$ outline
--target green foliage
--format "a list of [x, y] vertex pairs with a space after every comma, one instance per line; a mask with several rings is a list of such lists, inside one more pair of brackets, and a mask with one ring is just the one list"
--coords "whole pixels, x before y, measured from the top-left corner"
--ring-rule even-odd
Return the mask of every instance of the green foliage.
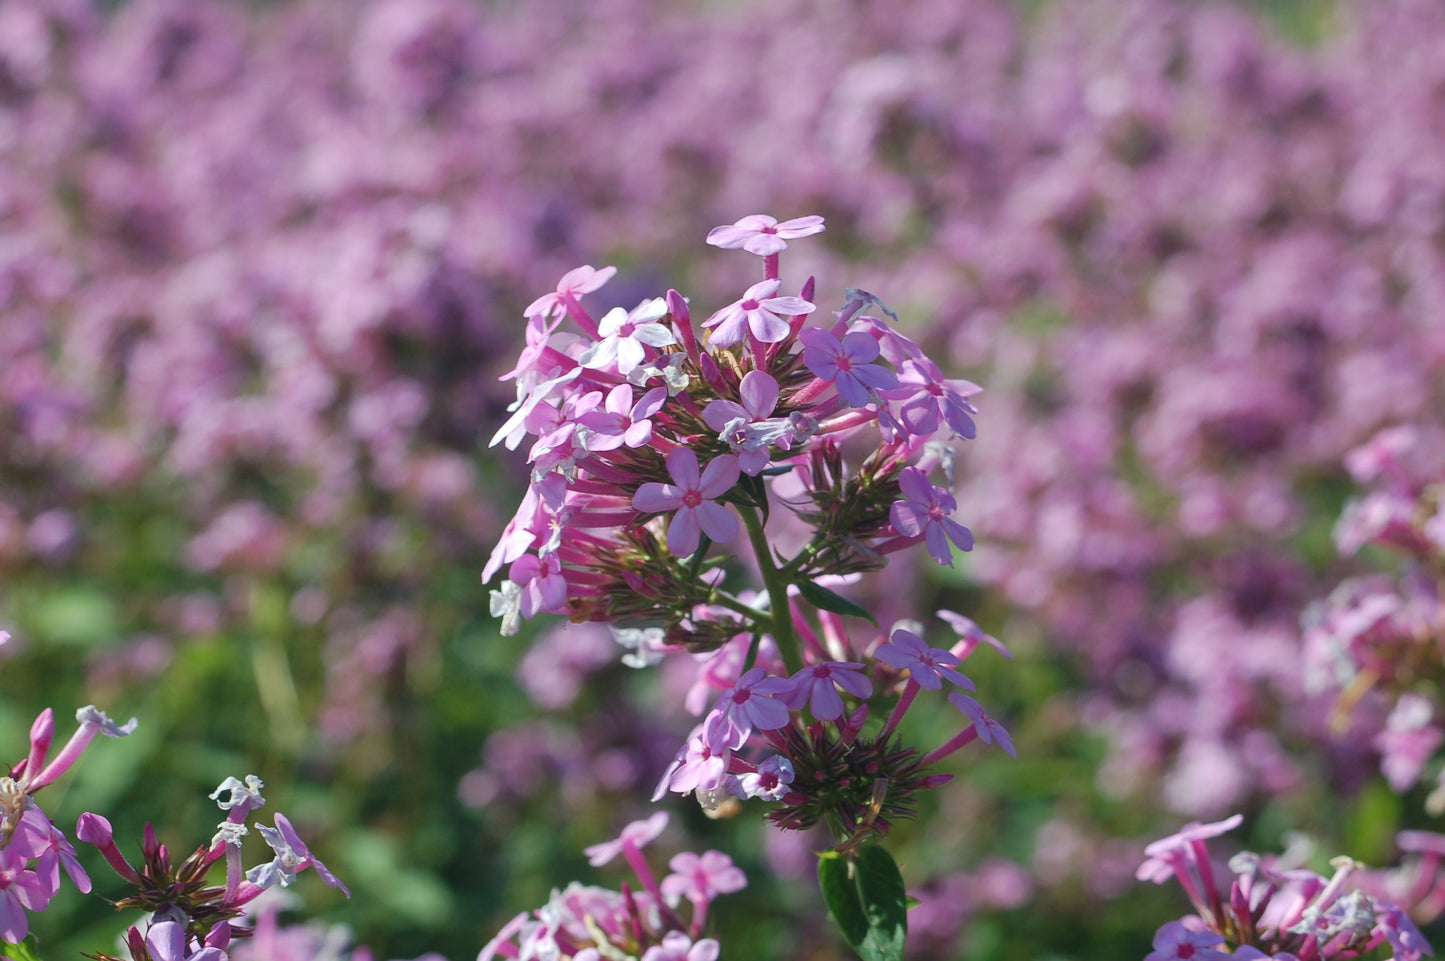
[[832, 851], [825, 852], [819, 856], [818, 876], [824, 900], [844, 937], [864, 961], [902, 961], [907, 929], [908, 900], [897, 864], [886, 850], [878, 845], [871, 845], [851, 857]]

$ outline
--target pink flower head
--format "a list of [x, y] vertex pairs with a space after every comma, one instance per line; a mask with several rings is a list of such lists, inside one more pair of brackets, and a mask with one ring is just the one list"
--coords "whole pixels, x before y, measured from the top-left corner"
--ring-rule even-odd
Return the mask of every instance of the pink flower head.
[[1199, 931], [1191, 930], [1178, 920], [1163, 925], [1154, 936], [1153, 950], [1144, 961], [1229, 961], [1231, 954], [1213, 950], [1213, 946], [1226, 942], [1224, 937], [1212, 931]]
[[816, 310], [816, 305], [799, 297], [791, 296], [775, 297], [782, 282], [775, 278], [757, 283], [750, 287], [740, 300], [717, 311], [704, 321], [702, 326], [713, 329], [710, 339], [712, 346], [722, 348], [738, 344], [749, 330], [756, 341], [769, 344], [779, 342], [787, 338], [791, 330], [789, 323], [784, 317], [808, 314]]
[[976, 687], [968, 677], [952, 669], [960, 663], [960, 658], [948, 651], [929, 648], [919, 636], [910, 631], [901, 628], [892, 632], [888, 643], [879, 646], [875, 652], [878, 659], [900, 670], [908, 670], [912, 678], [919, 686], [929, 690], [939, 690], [945, 679], [966, 690], [972, 691]]
[[867, 333], [853, 332], [845, 334], [841, 341], [827, 330], [820, 328], [806, 328], [800, 332], [799, 339], [805, 345], [803, 359], [809, 370], [822, 380], [831, 383], [846, 402], [854, 407], [862, 407], [874, 400], [874, 391], [898, 387], [898, 379], [892, 371], [872, 363], [881, 354], [878, 342]]
[[610, 266], [598, 270], [586, 264], [568, 272], [560, 279], [554, 292], [542, 296], [529, 305], [524, 312], [526, 318], [541, 317], [546, 320], [565, 308], [565, 299], [578, 299], [581, 295], [597, 290], [616, 274], [616, 267]]
[[700, 474], [696, 453], [686, 447], [677, 447], [668, 454], [666, 462], [673, 484], [651, 482], [641, 485], [632, 499], [634, 508], [645, 513], [676, 511], [667, 531], [667, 547], [678, 557], [687, 557], [699, 548], [701, 533], [706, 533], [714, 542], [727, 543], [737, 538], [740, 524], [735, 514], [713, 501], [736, 485], [740, 473], [737, 456], [728, 453], [714, 458]]
[[904, 499], [894, 502], [890, 510], [890, 521], [895, 529], [907, 537], [924, 536], [929, 551], [938, 563], [952, 567], [953, 561], [949, 541], [963, 551], [971, 550], [974, 544], [973, 534], [967, 528], [948, 517], [956, 508], [956, 501], [948, 491], [929, 482], [925, 473], [917, 468], [908, 466], [899, 475], [899, 486]]
[[1017, 754], [1010, 735], [1002, 725], [986, 713], [978, 701], [962, 693], [953, 693], [948, 696], [948, 700], [972, 721], [979, 740], [985, 743], [994, 743], [1015, 759]]
[[787, 248], [786, 240], [799, 239], [824, 231], [824, 218], [814, 215], [797, 218], [780, 223], [770, 215], [747, 215], [732, 225], [719, 226], [712, 229], [705, 240], [708, 244], [725, 249], [741, 248], [756, 255], [765, 256], [776, 254]]
[[659, 811], [647, 819], [634, 821], [627, 825], [616, 839], [587, 847], [583, 852], [588, 858], [590, 866], [597, 867], [605, 865], [629, 847], [638, 850], [657, 838], [667, 826], [669, 818], [666, 812]]
[[800, 710], [806, 703], [812, 715], [819, 720], [837, 720], [843, 716], [845, 708], [836, 686], [860, 698], [868, 698], [872, 692], [871, 684], [861, 672], [863, 664], [853, 662], [823, 662], [802, 669], [790, 679], [793, 685], [791, 691], [782, 698], [792, 710]]
[[711, 850], [700, 856], [691, 852], [680, 852], [668, 862], [673, 872], [662, 880], [661, 889], [669, 904], [676, 905], [684, 897], [693, 902], [704, 902], [713, 900], [720, 895], [739, 891], [747, 886], [746, 875], [735, 866], [729, 856], [719, 851]]

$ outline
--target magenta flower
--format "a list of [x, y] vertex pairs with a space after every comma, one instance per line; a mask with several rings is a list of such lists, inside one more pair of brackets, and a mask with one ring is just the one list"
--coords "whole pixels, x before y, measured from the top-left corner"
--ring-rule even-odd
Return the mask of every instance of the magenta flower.
[[879, 344], [872, 336], [862, 332], [850, 332], [840, 340], [823, 328], [805, 328], [798, 337], [805, 346], [803, 359], [809, 370], [822, 380], [833, 384], [845, 401], [855, 407], [863, 407], [875, 398], [873, 391], [898, 387], [898, 379], [892, 371], [872, 363], [880, 354]]
[[860, 698], [868, 698], [872, 693], [871, 683], [860, 671], [864, 665], [853, 662], [824, 662], [804, 668], [790, 679], [793, 684], [791, 691], [782, 698], [792, 710], [800, 710], [805, 703], [814, 717], [819, 720], [837, 720], [843, 716], [845, 708], [836, 686]]
[[986, 713], [978, 701], [962, 693], [953, 693], [947, 696], [949, 701], [972, 721], [979, 740], [985, 743], [994, 743], [1015, 759], [1017, 754], [1010, 735], [1002, 725]]
[[729, 855], [710, 849], [701, 856], [690, 852], [680, 852], [668, 862], [673, 872], [662, 880], [661, 889], [669, 904], [676, 905], [684, 897], [693, 902], [710, 902], [720, 895], [741, 890], [747, 886], [747, 880], [743, 871], [734, 865]]
[[17, 944], [24, 940], [29, 931], [27, 910], [40, 912], [48, 906], [51, 894], [44, 881], [37, 873], [26, 868], [28, 857], [11, 847], [0, 849], [0, 937], [11, 944]]
[[1231, 958], [1230, 954], [1214, 950], [1212, 946], [1224, 943], [1226, 938], [1214, 932], [1189, 930], [1181, 921], [1176, 920], [1166, 924], [1159, 929], [1153, 940], [1154, 951], [1145, 957], [1145, 961], [1224, 961]]
[[523, 315], [528, 318], [540, 317], [546, 320], [565, 308], [565, 298], [578, 299], [581, 295], [597, 290], [615, 275], [617, 269], [612, 266], [605, 267], [599, 270], [585, 264], [568, 272], [560, 279], [554, 292], [539, 297], [526, 308]]
[[587, 847], [583, 851], [593, 868], [603, 866], [628, 849], [639, 850], [659, 836], [667, 826], [669, 818], [667, 813], [659, 811], [646, 819], [632, 822], [627, 825], [616, 839]]
[[943, 488], [931, 485], [923, 471], [909, 466], [900, 473], [899, 485], [905, 499], [894, 502], [890, 510], [890, 521], [895, 529], [907, 537], [924, 536], [930, 554], [941, 564], [952, 567], [953, 561], [949, 541], [963, 551], [971, 550], [974, 544], [973, 534], [967, 528], [948, 517], [956, 508], [956, 501], [950, 493]]
[[741, 299], [715, 312], [701, 325], [713, 329], [710, 341], [713, 347], [724, 348], [740, 342], [748, 330], [757, 341], [764, 343], [776, 343], [786, 339], [791, 329], [785, 317], [808, 314], [816, 310], [816, 305], [799, 297], [791, 296], [775, 297], [782, 281], [771, 278], [749, 287]]
[[713, 501], [736, 485], [740, 473], [737, 456], [728, 453], [714, 458], [700, 475], [696, 454], [688, 447], [678, 447], [668, 454], [666, 461], [673, 484], [652, 482], [641, 485], [632, 499], [634, 508], [645, 513], [676, 512], [667, 530], [667, 547], [678, 557], [687, 557], [698, 549], [701, 534], [706, 533], [714, 542], [727, 543], [737, 538], [740, 526], [737, 517], [725, 507]]
[[952, 669], [960, 663], [960, 658], [948, 651], [929, 648], [919, 636], [905, 629], [900, 628], [892, 632], [888, 643], [879, 646], [875, 652], [878, 659], [896, 668], [909, 671], [912, 678], [919, 686], [929, 690], [939, 690], [944, 679], [971, 692], [976, 687], [968, 677]]
[[774, 217], [759, 214], [746, 216], [732, 225], [719, 226], [710, 230], [706, 240], [708, 244], [726, 249], [741, 248], [756, 255], [765, 256], [776, 254], [787, 248], [786, 240], [803, 238], [821, 232], [825, 229], [823, 217], [814, 215], [793, 219], [780, 223]]

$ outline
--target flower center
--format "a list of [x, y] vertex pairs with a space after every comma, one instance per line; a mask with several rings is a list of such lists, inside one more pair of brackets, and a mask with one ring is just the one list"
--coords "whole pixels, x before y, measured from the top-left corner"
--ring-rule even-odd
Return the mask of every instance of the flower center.
[[682, 502], [685, 507], [690, 508], [696, 508], [702, 503], [703, 498], [700, 492], [696, 490], [687, 490], [682, 497]]
[[759, 301], [751, 299], [746, 299], [740, 304], [741, 308], [746, 311], [753, 311], [758, 309], [760, 305]]

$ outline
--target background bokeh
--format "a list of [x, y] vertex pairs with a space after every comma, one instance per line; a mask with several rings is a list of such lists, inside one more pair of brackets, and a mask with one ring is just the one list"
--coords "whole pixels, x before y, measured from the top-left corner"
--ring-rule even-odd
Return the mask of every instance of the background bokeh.
[[[678, 706], [681, 676], [629, 671], [605, 628], [540, 624], [500, 638], [478, 575], [523, 486], [523, 457], [484, 447], [514, 394], [498, 380], [522, 344], [521, 308], [580, 263], [620, 267], [598, 304], [627, 306], [676, 286], [709, 312], [754, 280], [750, 258], [704, 247], [707, 229], [751, 213], [826, 216], [828, 232], [789, 248], [785, 277], [817, 276], [822, 309], [841, 307], [844, 286], [875, 291], [951, 373], [982, 383], [978, 437], [960, 457], [960, 515], [980, 544], [956, 572], [902, 557], [872, 587], [882, 623], [947, 607], [971, 615], [1017, 655], [969, 661], [988, 706], [1012, 727], [1021, 758], [972, 756], [893, 846], [922, 904], [912, 912], [916, 958], [1139, 958], [1180, 897], [1132, 881], [1143, 843], [1191, 819], [1246, 812], [1251, 843], [1277, 849], [1290, 828], [1314, 832], [1323, 850], [1388, 863], [1397, 827], [1428, 826], [1423, 789], [1390, 790], [1373, 743], [1387, 710], [1366, 697], [1345, 724], [1331, 724], [1332, 693], [1307, 687], [1300, 614], [1348, 574], [1394, 563], [1381, 552], [1341, 561], [1330, 534], [1353, 491], [1344, 456], [1388, 426], [1439, 427], [1445, 407], [1445, 7], [1434, 0], [1252, 4], [1158, 0], [785, 0], [737, 4], [640, 0], [299, 0], [295, 2], [0, 0], [0, 627], [0, 749], [18, 760], [35, 711], [91, 703], [142, 723], [133, 738], [96, 745], [73, 775], [41, 799], [62, 827], [96, 809], [134, 846], [147, 819], [180, 851], [209, 839], [217, 815], [206, 795], [226, 776], [254, 773], [356, 896], [303, 883], [304, 916], [344, 926], [380, 957], [472, 957], [504, 920], [573, 877], [617, 884], [579, 854], [636, 816], [689, 722]], [[722, 823], [678, 805], [665, 846], [729, 850], [754, 883], [716, 908], [726, 957], [844, 958], [821, 916], [807, 839], [770, 835], [752, 814]], [[47, 960], [110, 948], [124, 920], [70, 890], [35, 922]], [[941, 738], [954, 717], [919, 718], [917, 739]]]

